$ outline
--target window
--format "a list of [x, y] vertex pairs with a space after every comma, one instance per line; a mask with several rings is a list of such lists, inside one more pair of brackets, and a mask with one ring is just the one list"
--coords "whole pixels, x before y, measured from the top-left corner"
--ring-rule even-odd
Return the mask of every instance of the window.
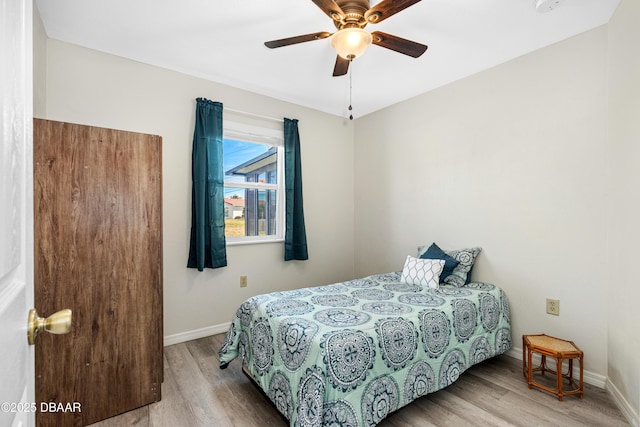
[[272, 129], [225, 121], [223, 137], [223, 153], [225, 220], [225, 234], [227, 243], [232, 244], [278, 241], [284, 239], [284, 175], [283, 129]]

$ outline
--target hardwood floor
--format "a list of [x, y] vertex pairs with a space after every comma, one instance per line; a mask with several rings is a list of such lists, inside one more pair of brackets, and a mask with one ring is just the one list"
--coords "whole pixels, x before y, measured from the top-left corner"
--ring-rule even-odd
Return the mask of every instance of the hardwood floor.
[[[529, 390], [523, 377], [521, 361], [505, 356], [499, 356], [472, 367], [463, 374], [456, 383], [438, 392], [422, 397], [387, 417], [379, 427], [454, 426], [625, 426], [629, 425], [606, 391], [586, 384], [584, 400], [570, 395], [560, 402], [553, 395], [537, 390]], [[236, 426], [240, 427], [263, 426], [287, 426], [288, 424], [252, 382], [243, 374], [238, 359], [234, 360], [225, 371], [218, 368], [218, 352], [225, 335], [217, 335], [171, 346], [164, 348], [164, 366], [165, 372], [161, 401], [95, 424], [92, 427], [151, 426]]]

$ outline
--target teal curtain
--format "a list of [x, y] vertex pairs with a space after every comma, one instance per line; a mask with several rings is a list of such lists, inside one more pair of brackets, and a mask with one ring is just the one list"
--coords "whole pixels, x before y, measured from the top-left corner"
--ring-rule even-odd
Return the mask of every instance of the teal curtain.
[[285, 253], [284, 257], [285, 261], [294, 260], [307, 260], [308, 256], [305, 223], [304, 218], [302, 188], [302, 179], [300, 149], [300, 139], [298, 129], [298, 120], [284, 118], [284, 127], [285, 165], [286, 220], [285, 239]]
[[227, 266], [226, 251], [224, 211], [223, 145], [222, 103], [212, 101], [202, 98], [197, 98], [195, 125], [192, 154], [192, 221], [189, 257], [187, 266], [202, 271], [206, 268], [218, 268]]

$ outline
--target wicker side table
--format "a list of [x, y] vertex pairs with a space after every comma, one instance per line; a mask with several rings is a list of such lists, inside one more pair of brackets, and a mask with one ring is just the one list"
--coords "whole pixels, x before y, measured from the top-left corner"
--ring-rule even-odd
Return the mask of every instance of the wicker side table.
[[[576, 394], [583, 398], [584, 394], [583, 375], [583, 366], [584, 358], [583, 353], [573, 342], [566, 340], [557, 338], [543, 334], [537, 335], [523, 335], [523, 373], [527, 380], [529, 389], [533, 387], [555, 394], [561, 402], [564, 396]], [[533, 373], [540, 372], [543, 376], [546, 371], [556, 375], [556, 385], [555, 389], [538, 383], [534, 381]], [[573, 360], [578, 358], [579, 364], [579, 380], [577, 383], [573, 376]], [[541, 362], [539, 367], [532, 367], [532, 352], [541, 354]], [[546, 366], [546, 357], [548, 356], [556, 359], [556, 369], [554, 370]], [[568, 359], [568, 371], [566, 375], [562, 373], [563, 359]], [[567, 391], [563, 390], [563, 379], [568, 380], [568, 385], [574, 388]]]

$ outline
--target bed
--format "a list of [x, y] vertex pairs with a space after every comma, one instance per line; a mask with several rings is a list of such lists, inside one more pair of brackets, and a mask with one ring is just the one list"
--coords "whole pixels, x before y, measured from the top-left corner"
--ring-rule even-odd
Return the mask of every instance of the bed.
[[508, 300], [503, 290], [493, 284], [481, 282], [441, 283], [435, 288], [413, 283], [404, 276], [404, 272], [391, 272], [324, 286], [270, 293], [249, 298], [238, 308], [219, 353], [221, 368], [225, 368], [235, 357], [240, 357], [245, 371], [264, 392], [292, 426], [374, 426], [392, 412], [422, 396], [450, 385], [470, 366], [511, 349], [510, 315]]

